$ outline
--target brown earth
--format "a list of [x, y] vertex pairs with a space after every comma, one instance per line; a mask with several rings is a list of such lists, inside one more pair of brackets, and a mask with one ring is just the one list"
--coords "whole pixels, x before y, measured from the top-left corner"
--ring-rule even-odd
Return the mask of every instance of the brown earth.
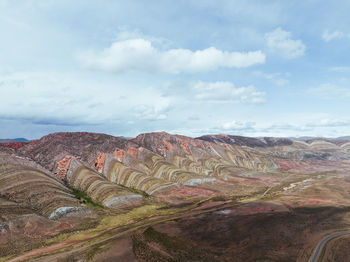
[[[208, 135], [197, 138], [169, 134], [165, 132], [142, 134], [133, 139], [128, 139], [101, 134], [80, 132], [51, 134], [40, 139], [24, 143], [4, 143], [0, 145], [0, 261], [32, 249], [32, 256], [40, 255], [40, 246], [45, 245], [59, 252], [56, 257], [71, 259], [84, 259], [98, 261], [112, 261], [117, 258], [123, 261], [307, 261], [318, 241], [326, 235], [349, 227], [350, 215], [350, 144], [348, 140], [315, 139], [303, 140], [276, 138], [253, 138], [225, 135]], [[344, 248], [347, 238], [343, 237], [329, 242], [329, 247], [333, 247], [324, 258], [346, 261]], [[126, 225], [131, 231], [127, 234], [119, 235], [110, 228], [121, 228]], [[137, 221], [151, 225], [133, 229]], [[168, 217], [166, 222], [156, 222], [161, 217]], [[222, 210], [217, 209], [217, 205], [222, 205]], [[71, 248], [68, 254], [64, 247]]]

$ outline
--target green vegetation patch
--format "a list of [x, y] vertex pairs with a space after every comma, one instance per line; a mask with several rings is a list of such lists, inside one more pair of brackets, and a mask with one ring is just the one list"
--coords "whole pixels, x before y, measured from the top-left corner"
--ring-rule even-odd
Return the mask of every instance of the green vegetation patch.
[[139, 194], [145, 197], [150, 197], [150, 195], [144, 191], [129, 187], [126, 186], [121, 184], [118, 184], [119, 186], [124, 188], [134, 193]]
[[101, 204], [92, 200], [90, 197], [83, 192], [77, 189], [73, 188], [71, 188], [76, 198], [79, 199], [80, 203], [85, 204], [90, 207], [95, 208], [103, 208], [105, 207]]

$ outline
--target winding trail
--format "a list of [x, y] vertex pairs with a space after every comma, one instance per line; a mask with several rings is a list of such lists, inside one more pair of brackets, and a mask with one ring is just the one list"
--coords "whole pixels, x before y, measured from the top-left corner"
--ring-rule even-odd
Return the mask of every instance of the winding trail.
[[323, 250], [325, 246], [328, 242], [329, 241], [335, 238], [348, 234], [350, 234], [350, 230], [346, 230], [348, 231], [337, 232], [329, 235], [323, 238], [318, 244], [312, 256], [309, 260], [308, 262], [316, 262], [318, 261]]

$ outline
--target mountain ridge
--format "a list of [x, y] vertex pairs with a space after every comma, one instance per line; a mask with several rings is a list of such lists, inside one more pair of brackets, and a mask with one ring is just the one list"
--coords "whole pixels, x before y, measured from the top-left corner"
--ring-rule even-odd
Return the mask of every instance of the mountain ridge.
[[[57, 132], [26, 142], [12, 142], [0, 144], [0, 233], [0, 254], [8, 255], [28, 247], [28, 243], [38, 243], [49, 236], [54, 236], [68, 230], [75, 231], [82, 227], [91, 228], [91, 223], [101, 223], [106, 216], [118, 216], [149, 208], [155, 208], [155, 213], [165, 210], [174, 210], [204, 206], [253, 199], [273, 198], [296, 187], [303, 193], [302, 185], [330, 173], [350, 171], [350, 144], [349, 140], [310, 139], [305, 141], [282, 138], [255, 138], [220, 134], [216, 135], [207, 135], [195, 138], [163, 132], [144, 133], [132, 138], [118, 137], [100, 133], [80, 132]], [[304, 203], [319, 203], [321, 199], [301, 202], [302, 196], [288, 201], [288, 205], [297, 208]], [[27, 231], [17, 231], [17, 227]], [[276, 209], [286, 210], [284, 206]], [[267, 204], [262, 204], [264, 211]]]

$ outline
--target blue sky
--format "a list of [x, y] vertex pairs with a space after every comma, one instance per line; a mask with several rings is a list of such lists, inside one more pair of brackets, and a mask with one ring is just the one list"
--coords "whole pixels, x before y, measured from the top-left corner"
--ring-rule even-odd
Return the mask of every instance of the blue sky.
[[113, 135], [134, 136], [142, 132], [163, 131], [193, 136], [211, 133], [222, 133], [251, 136], [319, 136], [336, 137], [350, 134], [350, 73], [350, 21], [348, 17], [349, 1], [237, 1], [231, 0], [223, 1], [142, 1], [36, 0], [0, 0], [0, 89], [1, 93], [0, 114], [0, 137], [7, 138], [19, 137], [36, 138], [52, 132], [63, 131], [87, 131], [108, 133]]

